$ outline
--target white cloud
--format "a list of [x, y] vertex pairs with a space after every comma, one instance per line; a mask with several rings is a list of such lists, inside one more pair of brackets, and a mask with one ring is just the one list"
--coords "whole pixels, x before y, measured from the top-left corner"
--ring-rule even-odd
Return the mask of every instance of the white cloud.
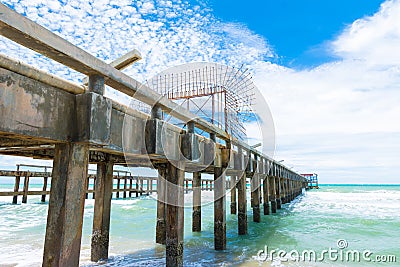
[[[270, 105], [277, 131], [277, 157], [285, 158], [285, 162], [302, 171], [319, 171], [327, 181], [343, 181], [356, 177], [358, 181], [365, 177], [366, 181], [374, 182], [378, 171], [385, 174], [387, 180], [397, 175], [394, 170], [399, 169], [400, 158], [396, 147], [400, 142], [400, 125], [397, 121], [400, 116], [400, 54], [398, 50], [400, 43], [400, 1], [386, 1], [374, 16], [361, 18], [350, 25], [328, 46], [338, 60], [312, 69], [298, 71], [263, 61], [264, 57], [275, 57], [274, 52], [265, 40], [240, 24], [222, 22], [213, 16], [205, 5], [195, 6], [179, 1], [148, 1], [134, 6], [132, 1], [99, 0], [94, 2], [73, 0], [60, 2], [45, 0], [32, 0], [28, 1], [8, 0], [4, 3], [99, 58], [109, 62], [135, 47], [143, 54], [143, 60], [124, 71], [141, 81], [169, 67], [188, 62], [199, 61], [212, 61], [234, 66], [247, 65], [253, 70], [256, 84]], [[83, 76], [26, 49], [22, 49], [5, 38], [0, 38], [0, 49], [17, 58], [71, 80], [79, 80]], [[375, 169], [371, 172], [371, 161], [376, 163]]]

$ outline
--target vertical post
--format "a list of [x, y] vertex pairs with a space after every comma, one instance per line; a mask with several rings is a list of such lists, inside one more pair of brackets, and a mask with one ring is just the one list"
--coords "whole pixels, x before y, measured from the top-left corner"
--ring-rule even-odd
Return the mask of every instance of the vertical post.
[[91, 261], [96, 262], [100, 260], [105, 260], [108, 258], [109, 240], [110, 215], [111, 209], [111, 204], [113, 181], [113, 163], [108, 157], [106, 162], [97, 163], [97, 173], [95, 181], [95, 187], [96, 195], [94, 209], [93, 223], [91, 245]]
[[189, 182], [187, 179], [185, 182], [185, 192], [188, 193], [189, 189]]
[[27, 174], [24, 179], [23, 195], [22, 202], [23, 203], [27, 203], [27, 199], [29, 184], [29, 178], [30, 180], [29, 174]]
[[120, 192], [120, 178], [118, 174], [117, 179], [117, 187], [116, 198], [119, 198]]
[[[275, 177], [273, 176], [269, 176], [268, 178], [270, 186], [269, 185], [270, 193], [271, 211], [272, 213], [276, 213], [277, 211], [276, 193], [276, 188]], [[274, 175], [273, 173], [272, 175]]]
[[86, 199], [88, 199], [88, 193], [90, 181], [90, 177], [88, 175], [87, 180], [86, 187], [85, 198]]
[[280, 180], [280, 186], [281, 198], [280, 196], [281, 200], [281, 204], [285, 204], [286, 194], [287, 193], [286, 190], [285, 183], [285, 179], [281, 177]]
[[16, 178], [14, 188], [14, 193], [15, 193], [17, 194], [13, 196], [13, 200], [12, 202], [13, 204], [17, 204], [19, 190], [20, 180], [19, 171], [20, 167], [21, 166], [17, 165], [17, 170], [18, 176], [16, 176]]
[[246, 235], [247, 233], [247, 206], [246, 185], [246, 175], [244, 171], [240, 177], [238, 183], [238, 234], [241, 235]]
[[[226, 203], [225, 194], [226, 190], [225, 185], [226, 187], [225, 180], [226, 182], [223, 166], [216, 166], [216, 161], [213, 162], [214, 166], [214, 246], [215, 250], [226, 250]], [[216, 137], [215, 133], [210, 133], [210, 139], [216, 144]], [[221, 153], [222, 157], [222, 151], [218, 151]], [[217, 149], [216, 145], [215, 149]]]
[[261, 218], [260, 217], [260, 190], [259, 186], [260, 184], [259, 180], [258, 167], [258, 162], [257, 155], [254, 155], [253, 168], [254, 173], [252, 178], [251, 181], [252, 185], [253, 201], [253, 221], [256, 222], [260, 222]]
[[125, 175], [124, 180], [124, 187], [123, 198], [125, 199], [127, 196], [127, 178]]
[[132, 197], [133, 181], [133, 180], [131, 176], [129, 178], [129, 185], [130, 183], [129, 188], [129, 197]]
[[136, 197], [138, 197], [139, 193], [139, 188], [140, 190], [139, 185], [139, 178], [137, 175], [136, 180], [136, 185], [135, 183], [136, 192]]
[[214, 167], [214, 242], [215, 250], [226, 250], [226, 215], [225, 184], [225, 174], [222, 167]]
[[280, 192], [281, 194], [280, 189], [280, 179], [278, 175], [276, 178], [275, 176], [275, 181], [276, 187], [275, 185], [276, 193], [276, 197], [277, 209], [281, 209], [281, 197]]
[[78, 266], [80, 253], [84, 205], [85, 195], [87, 184], [88, 162], [89, 149], [87, 144], [69, 143], [55, 144], [51, 193], [50, 193], [43, 260], [43, 266]]
[[247, 206], [246, 185], [246, 174], [244, 170], [243, 161], [243, 155], [242, 150], [239, 146], [238, 153], [238, 169], [241, 171], [237, 186], [238, 192], [238, 234], [241, 235], [246, 235], [247, 233]]
[[236, 175], [231, 175], [230, 180], [231, 198], [231, 202], [230, 206], [231, 214], [236, 214], [237, 212], [236, 194]]
[[193, 205], [192, 224], [192, 231], [195, 232], [200, 232], [201, 230], [201, 173], [199, 172], [194, 172], [193, 175], [193, 182], [192, 186], [193, 192]]
[[157, 213], [156, 236], [156, 243], [161, 244], [165, 244], [166, 242], [166, 178], [167, 180], [166, 171], [166, 166], [164, 165], [159, 165], [158, 168], [157, 192]]
[[92, 199], [96, 199], [95, 198], [96, 192], [95, 194], [96, 190], [96, 182], [97, 178], [96, 175], [93, 179], [93, 188]]
[[270, 214], [269, 199], [269, 192], [268, 194], [269, 188], [268, 175], [263, 174], [265, 175], [265, 176], [263, 180], [263, 198], [264, 202], [263, 203], [263, 207], [264, 215], [268, 215]]
[[179, 266], [183, 266], [183, 241], [184, 219], [184, 193], [183, 189], [184, 177], [184, 162], [175, 162], [174, 164], [170, 163], [167, 164], [166, 178], [167, 178], [167, 187], [166, 195], [167, 199], [166, 214], [166, 267]]
[[[47, 188], [48, 177], [46, 176], [44, 177], [43, 178], [43, 186], [42, 191], [46, 192]], [[43, 193], [42, 197], [41, 195], [41, 202], [45, 202], [46, 200], [46, 193]], [[45, 173], [47, 173], [47, 167], [44, 168]]]

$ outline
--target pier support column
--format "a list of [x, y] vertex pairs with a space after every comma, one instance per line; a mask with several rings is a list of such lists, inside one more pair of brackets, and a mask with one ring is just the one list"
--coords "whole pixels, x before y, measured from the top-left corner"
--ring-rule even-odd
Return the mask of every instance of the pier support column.
[[275, 177], [275, 181], [276, 187], [275, 186], [276, 192], [276, 197], [277, 209], [281, 209], [281, 198], [280, 183], [280, 179], [279, 177]]
[[106, 162], [97, 163], [97, 173], [95, 181], [95, 191], [96, 195], [95, 199], [94, 210], [92, 234], [91, 245], [91, 261], [95, 262], [108, 259], [109, 241], [109, 236], [110, 220], [113, 179], [113, 163], [108, 157]]
[[73, 143], [55, 144], [54, 160], [53, 163], [53, 173], [51, 190], [49, 202], [44, 249], [43, 266], [63, 266], [68, 267], [75, 266], [79, 266], [79, 260], [80, 252], [84, 206], [85, 192], [87, 184], [88, 164], [88, 145]]
[[214, 242], [215, 250], [226, 250], [226, 198], [225, 194], [226, 190], [225, 185], [225, 174], [222, 167], [214, 167]]
[[286, 186], [286, 178], [281, 178], [281, 204], [286, 204], [287, 202], [288, 192]]
[[241, 235], [246, 235], [247, 233], [247, 206], [246, 185], [246, 174], [244, 173], [239, 177], [237, 188], [238, 186], [238, 234]]
[[271, 207], [271, 211], [272, 213], [276, 213], [277, 211], [276, 192], [276, 187], [275, 178], [273, 176], [269, 176], [268, 178], [269, 182], [270, 196]]
[[156, 234], [156, 243], [161, 244], [166, 244], [166, 178], [166, 166], [161, 164], [158, 167], [157, 194], [157, 211]]
[[179, 266], [183, 266], [183, 245], [184, 223], [184, 173], [184, 162], [175, 162], [174, 164], [168, 163], [166, 167], [166, 178], [167, 182], [166, 191], [166, 198], [167, 202], [166, 207], [166, 267]]
[[201, 230], [201, 173], [199, 172], [194, 172], [193, 175], [193, 182], [192, 186], [193, 192], [193, 205], [192, 224], [192, 231], [195, 232], [200, 232]]
[[270, 214], [269, 197], [269, 192], [268, 194], [269, 189], [268, 176], [265, 176], [263, 180], [263, 207], [264, 215], [268, 215]]
[[237, 212], [236, 194], [236, 175], [231, 175], [230, 180], [231, 198], [230, 208], [231, 214], [236, 214]]
[[253, 193], [253, 222], [260, 222], [260, 194], [259, 179], [258, 181], [259, 176], [258, 174], [254, 174], [251, 180]]

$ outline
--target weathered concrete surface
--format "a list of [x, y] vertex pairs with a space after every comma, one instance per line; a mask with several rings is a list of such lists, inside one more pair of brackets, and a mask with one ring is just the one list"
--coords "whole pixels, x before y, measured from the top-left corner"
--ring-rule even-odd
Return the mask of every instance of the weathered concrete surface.
[[270, 214], [269, 195], [269, 187], [268, 176], [266, 175], [262, 181], [263, 181], [263, 209], [264, 215], [268, 215]]
[[193, 191], [193, 205], [192, 224], [192, 231], [195, 232], [200, 232], [201, 230], [201, 173], [199, 172], [194, 172], [193, 175], [193, 185], [192, 183]]
[[214, 244], [215, 250], [226, 250], [226, 207], [225, 184], [225, 175], [223, 167], [215, 167], [214, 170]]
[[166, 242], [166, 178], [167, 180], [166, 173], [166, 165], [162, 164], [158, 166], [157, 194], [157, 211], [156, 234], [156, 243], [163, 244], [167, 243]]
[[106, 98], [101, 95], [94, 93], [90, 92], [88, 93], [76, 96], [77, 122], [77, 135], [75, 140], [81, 142], [87, 142], [91, 144], [106, 145], [110, 144], [110, 136], [111, 128], [110, 130], [111, 118], [112, 102], [110, 99]]
[[85, 194], [87, 186], [88, 158], [88, 146], [74, 143], [57, 144], [56, 146], [53, 167], [53, 174], [46, 229], [43, 262], [43, 266], [78, 266], [80, 253], [84, 204]]
[[75, 134], [74, 129], [76, 128], [74, 123], [75, 117], [75, 97], [74, 95], [42, 83], [4, 69], [0, 69], [0, 119], [2, 123], [0, 125], [0, 133], [3, 132], [26, 136], [44, 140], [48, 139], [52, 140], [61, 141], [71, 140]]
[[167, 185], [166, 198], [167, 196], [166, 217], [166, 266], [183, 266], [183, 241], [184, 219], [184, 193], [183, 189], [184, 175], [184, 163], [182, 162], [167, 163], [166, 173]]
[[237, 205], [236, 198], [237, 194], [236, 185], [237, 184], [236, 177], [235, 175], [231, 175], [230, 180], [231, 197], [230, 210], [231, 214], [237, 214]]
[[93, 222], [91, 245], [91, 260], [95, 262], [108, 259], [109, 241], [110, 216], [111, 210], [111, 203], [113, 187], [113, 162], [109, 159], [106, 160], [108, 161], [97, 164], [97, 176], [95, 180], [95, 193], [96, 195], [95, 200]]

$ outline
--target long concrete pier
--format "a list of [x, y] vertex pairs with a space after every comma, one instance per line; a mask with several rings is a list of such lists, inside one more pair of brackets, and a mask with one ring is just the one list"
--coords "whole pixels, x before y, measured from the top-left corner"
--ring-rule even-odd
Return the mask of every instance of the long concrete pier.
[[[54, 76], [3, 55], [0, 56], [0, 154], [53, 160], [51, 184], [43, 257], [43, 266], [79, 266], [79, 260], [85, 197], [88, 184], [88, 164], [97, 164], [92, 242], [92, 262], [108, 258], [110, 216], [114, 166], [144, 167], [158, 169], [158, 196], [156, 242], [166, 245], [166, 266], [183, 266], [183, 241], [185, 173], [193, 173], [193, 231], [201, 231], [201, 178], [203, 174], [213, 175], [214, 205], [214, 245], [216, 250], [226, 250], [226, 181], [229, 176], [231, 181], [231, 212], [238, 214], [238, 235], [245, 235], [247, 231], [246, 179], [251, 180], [253, 222], [262, 221], [261, 206], [265, 215], [276, 212], [281, 206], [297, 197], [308, 184], [305, 178], [246, 144], [231, 137], [227, 132], [193, 114], [178, 104], [164, 97], [120, 71], [120, 64], [107, 64], [0, 3], [0, 33], [5, 37], [87, 76], [89, 85], [80, 85]], [[151, 116], [120, 104], [103, 95], [107, 85], [152, 107]], [[173, 125], [163, 120], [162, 112], [183, 122], [185, 129]], [[196, 134], [196, 129], [204, 131], [202, 135]]]

